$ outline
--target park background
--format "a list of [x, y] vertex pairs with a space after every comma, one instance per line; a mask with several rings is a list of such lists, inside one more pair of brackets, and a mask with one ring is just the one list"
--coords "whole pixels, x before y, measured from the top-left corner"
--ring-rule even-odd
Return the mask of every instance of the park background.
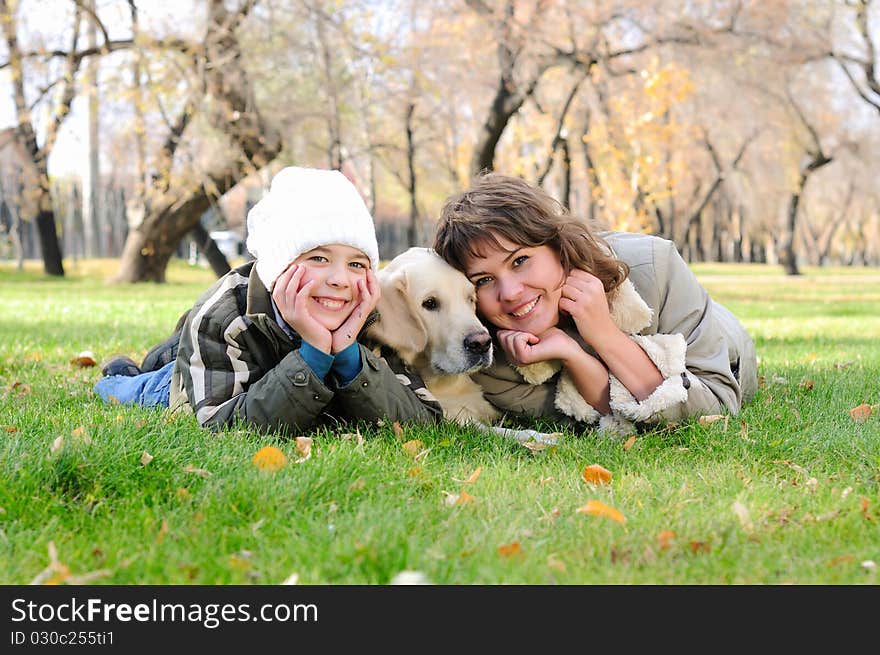
[[[460, 0], [421, 2], [241, 0], [232, 1], [0, 0], [0, 402], [0, 580], [7, 583], [386, 584], [408, 569], [435, 583], [768, 583], [876, 584], [880, 490], [880, 206], [876, 181], [880, 154], [879, 3], [875, 0], [593, 2]], [[214, 279], [244, 258], [246, 210], [261, 197], [273, 173], [286, 164], [340, 169], [358, 186], [375, 218], [383, 260], [413, 245], [429, 245], [441, 203], [484, 168], [515, 174], [541, 186], [578, 214], [612, 228], [646, 232], [672, 239], [707, 289], [741, 318], [757, 344], [762, 388], [739, 416], [698, 417], [617, 441], [570, 433], [558, 447], [535, 450], [452, 427], [353, 426], [286, 439], [250, 433], [239, 425], [209, 436], [190, 418], [101, 403], [91, 390], [103, 359], [119, 351], [140, 358]]]

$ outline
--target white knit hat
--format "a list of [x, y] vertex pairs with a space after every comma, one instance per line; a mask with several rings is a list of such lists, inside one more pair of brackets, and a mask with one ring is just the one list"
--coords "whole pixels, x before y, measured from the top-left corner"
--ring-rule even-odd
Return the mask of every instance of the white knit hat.
[[256, 259], [256, 271], [266, 288], [271, 290], [275, 281], [294, 259], [303, 253], [319, 246], [341, 244], [359, 249], [369, 257], [374, 271], [378, 270], [379, 259], [377, 242], [373, 220], [356, 187], [339, 171], [292, 167], [287, 167], [278, 172], [272, 180], [269, 192], [249, 211], [247, 219], [248, 234], [247, 248]]

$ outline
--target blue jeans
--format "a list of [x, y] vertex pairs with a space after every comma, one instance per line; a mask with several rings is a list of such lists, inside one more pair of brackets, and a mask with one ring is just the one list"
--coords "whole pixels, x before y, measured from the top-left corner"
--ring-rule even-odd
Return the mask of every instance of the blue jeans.
[[168, 407], [170, 398], [170, 386], [174, 361], [155, 371], [151, 371], [135, 376], [126, 376], [118, 375], [105, 377], [98, 381], [94, 387], [94, 391], [106, 402], [111, 402], [111, 396], [122, 404], [135, 404], [145, 407], [151, 407], [155, 406]]

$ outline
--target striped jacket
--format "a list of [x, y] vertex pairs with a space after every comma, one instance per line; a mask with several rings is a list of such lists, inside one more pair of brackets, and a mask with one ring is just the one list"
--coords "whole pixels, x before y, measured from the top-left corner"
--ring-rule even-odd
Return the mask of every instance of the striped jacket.
[[435, 422], [442, 418], [442, 408], [427, 392], [421, 379], [397, 362], [378, 357], [361, 344], [362, 369], [352, 382], [340, 389], [332, 373], [321, 381], [299, 354], [300, 339], [288, 336], [275, 320], [270, 295], [250, 262], [225, 275], [203, 294], [189, 312], [182, 329], [178, 352], [172, 376], [170, 405], [173, 410], [192, 410], [202, 427], [220, 428], [241, 420], [252, 426], [267, 430], [290, 433], [302, 432], [322, 424], [345, 420]]

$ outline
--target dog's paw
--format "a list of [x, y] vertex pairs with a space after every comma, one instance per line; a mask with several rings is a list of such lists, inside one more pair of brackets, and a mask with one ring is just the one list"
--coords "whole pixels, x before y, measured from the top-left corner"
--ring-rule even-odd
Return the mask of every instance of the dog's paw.
[[521, 442], [530, 441], [550, 446], [557, 445], [562, 438], [562, 433], [544, 433], [532, 430], [521, 430], [520, 433], [519, 438]]

